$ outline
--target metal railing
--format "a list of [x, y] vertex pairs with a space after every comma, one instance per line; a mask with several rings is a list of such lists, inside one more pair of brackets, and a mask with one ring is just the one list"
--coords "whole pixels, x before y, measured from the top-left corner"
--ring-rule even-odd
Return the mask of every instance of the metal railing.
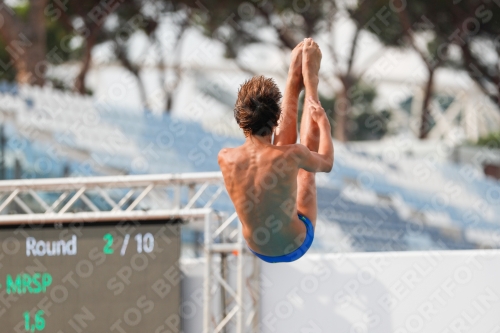
[[[26, 222], [41, 223], [45, 221], [58, 222], [65, 222], [84, 221], [92, 222], [127, 219], [136, 220], [158, 219], [162, 217], [190, 219], [202, 219], [211, 212], [211, 206], [225, 189], [219, 172], [207, 173], [152, 175], [111, 176], [97, 177], [65, 178], [16, 180], [0, 181], [0, 224], [4, 224]], [[5, 214], [8, 207], [15, 208]]]

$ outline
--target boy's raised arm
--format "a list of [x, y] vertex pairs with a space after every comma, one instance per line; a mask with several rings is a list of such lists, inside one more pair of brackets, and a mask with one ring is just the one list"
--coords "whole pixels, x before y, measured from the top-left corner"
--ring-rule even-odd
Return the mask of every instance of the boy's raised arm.
[[298, 145], [298, 152], [301, 159], [298, 166], [310, 172], [330, 172], [333, 166], [334, 158], [334, 149], [331, 137], [331, 126], [324, 110], [319, 103], [319, 102], [311, 97], [309, 97], [311, 111], [311, 115], [313, 119], [318, 125], [320, 131], [319, 146], [318, 152], [312, 152], [306, 147], [302, 145]]

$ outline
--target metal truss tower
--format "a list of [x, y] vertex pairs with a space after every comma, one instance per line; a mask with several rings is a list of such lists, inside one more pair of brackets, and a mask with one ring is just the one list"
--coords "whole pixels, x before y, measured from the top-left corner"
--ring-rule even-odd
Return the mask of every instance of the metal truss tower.
[[190, 222], [188, 227], [204, 224], [204, 251], [205, 261], [204, 284], [204, 314], [203, 325], [205, 333], [220, 332], [228, 332], [245, 333], [258, 331], [259, 321], [259, 261], [245, 248], [240, 223], [235, 227], [233, 222], [237, 219], [236, 212], [229, 217], [227, 213], [217, 211], [214, 207], [221, 194], [225, 191], [221, 172], [206, 173], [88, 177], [17, 180], [8, 180], [0, 181], [0, 225], [18, 225], [52, 223], [70, 223], [116, 221], [135, 221], [169, 219], [180, 219]]

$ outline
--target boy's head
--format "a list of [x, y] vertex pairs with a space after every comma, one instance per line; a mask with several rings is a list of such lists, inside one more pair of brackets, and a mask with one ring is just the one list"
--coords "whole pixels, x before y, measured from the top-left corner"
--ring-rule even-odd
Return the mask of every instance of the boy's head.
[[274, 81], [270, 78], [266, 78], [263, 76], [256, 76], [246, 81], [239, 87], [238, 96], [234, 110], [234, 116], [239, 126], [243, 129], [245, 136], [254, 135], [266, 136], [271, 134], [278, 123], [281, 112], [280, 105], [279, 105], [282, 95]]

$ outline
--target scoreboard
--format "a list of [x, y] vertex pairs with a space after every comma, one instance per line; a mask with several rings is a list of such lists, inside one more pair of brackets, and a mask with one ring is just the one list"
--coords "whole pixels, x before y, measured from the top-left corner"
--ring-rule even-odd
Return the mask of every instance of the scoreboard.
[[95, 333], [99, 332], [128, 333], [136, 332], [167, 333], [180, 332], [180, 271], [179, 267], [180, 245], [180, 221], [169, 221], [94, 223], [26, 225], [0, 227], [0, 331], [8, 333]]

